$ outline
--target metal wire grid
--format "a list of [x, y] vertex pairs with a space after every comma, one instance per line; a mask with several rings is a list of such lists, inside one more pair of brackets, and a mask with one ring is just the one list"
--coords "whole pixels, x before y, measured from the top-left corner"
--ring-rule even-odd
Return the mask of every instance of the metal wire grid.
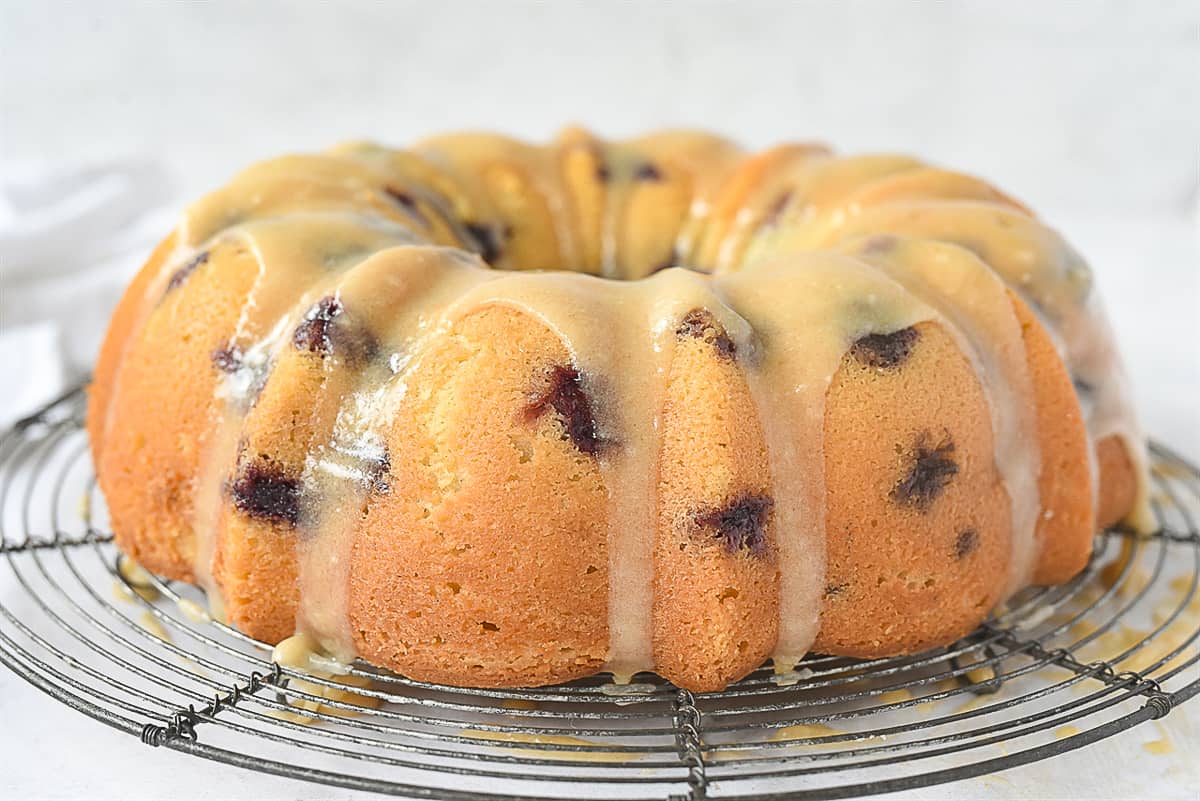
[[537, 689], [472, 690], [415, 682], [359, 663], [348, 678], [305, 674], [270, 663], [270, 648], [223, 625], [188, 614], [186, 600], [200, 598], [193, 587], [152, 579], [153, 588], [132, 585], [120, 574], [81, 428], [84, 393], [77, 389], [20, 422], [0, 439], [0, 556], [9, 568], [0, 585], [0, 661], [49, 695], [144, 742], [251, 769], [347, 787], [425, 798], [840, 798], [924, 786], [992, 772], [1070, 751], [1167, 713], [1200, 691], [1200, 471], [1164, 447], [1153, 446], [1154, 506], [1160, 529], [1149, 538], [1114, 529], [1099, 535], [1089, 569], [1064, 586], [1026, 591], [960, 644], [912, 656], [864, 661], [811, 655], [791, 676], [777, 677], [765, 668], [721, 693], [690, 693], [648, 675], [623, 688], [602, 677]]

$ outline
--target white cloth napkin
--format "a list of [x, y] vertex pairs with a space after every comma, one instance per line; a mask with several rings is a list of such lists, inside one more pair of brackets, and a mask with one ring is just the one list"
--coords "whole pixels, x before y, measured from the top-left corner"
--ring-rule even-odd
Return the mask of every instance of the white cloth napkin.
[[128, 159], [104, 164], [67, 166], [25, 162], [0, 164], [0, 388], [0, 429], [83, 378], [93, 362], [109, 318], [123, 288], [159, 238], [170, 229], [175, 213], [169, 202], [173, 195], [168, 173], [156, 163]]

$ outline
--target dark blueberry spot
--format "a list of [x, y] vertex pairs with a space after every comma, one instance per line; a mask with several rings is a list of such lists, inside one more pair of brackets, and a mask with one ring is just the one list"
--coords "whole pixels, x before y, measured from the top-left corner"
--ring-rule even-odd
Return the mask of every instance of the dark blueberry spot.
[[793, 196], [791, 191], [787, 191], [777, 198], [768, 211], [764, 219], [764, 224], [768, 226], [773, 226], [778, 223], [787, 207], [791, 201]]
[[611, 172], [608, 166], [603, 163], [601, 163], [597, 166], [595, 174], [597, 181], [603, 183], [607, 183], [611, 178]]
[[464, 226], [477, 245], [477, 251], [486, 263], [492, 264], [500, 258], [503, 252], [502, 241], [511, 235], [511, 229], [506, 229], [499, 233], [494, 227], [465, 221]]
[[663, 180], [663, 175], [656, 165], [650, 162], [646, 162], [639, 165], [634, 174], [634, 179], [640, 181], [649, 181], [655, 182]]
[[539, 418], [547, 409], [553, 409], [563, 422], [566, 436], [578, 450], [589, 455], [596, 455], [602, 446], [590, 401], [584, 391], [580, 375], [574, 367], [558, 365], [550, 369], [548, 385], [540, 392], [532, 397], [526, 411], [527, 418], [531, 420]]
[[229, 493], [236, 508], [252, 517], [295, 526], [299, 520], [301, 483], [299, 478], [288, 475], [276, 466], [266, 462], [252, 462], [241, 470], [238, 475], [228, 486]]
[[210, 360], [216, 369], [229, 376], [236, 376], [231, 387], [237, 387], [234, 394], [239, 405], [245, 409], [255, 405], [265, 385], [270, 372], [270, 364], [247, 364], [246, 355], [240, 347], [230, 344], [225, 347], [216, 349], [210, 353]]
[[976, 530], [972, 528], [968, 528], [957, 535], [955, 546], [955, 557], [960, 560], [966, 557], [975, 551], [979, 545], [979, 536]]
[[1083, 397], [1091, 396], [1095, 391], [1094, 385], [1079, 378], [1073, 378], [1073, 385], [1078, 396]]
[[894, 250], [898, 243], [897, 236], [890, 234], [877, 234], [867, 238], [861, 249], [861, 253], [865, 255], [878, 254], [884, 254]]
[[853, 357], [861, 363], [872, 368], [885, 369], [896, 368], [907, 360], [920, 335], [916, 328], [911, 326], [888, 334], [869, 334], [855, 341], [850, 350]]
[[737, 498], [726, 506], [696, 514], [694, 520], [701, 527], [714, 530], [713, 536], [721, 540], [727, 552], [732, 553], [745, 549], [757, 556], [764, 554], [766, 549], [766, 528], [774, 502], [769, 497], [758, 495], [745, 495]]
[[334, 319], [344, 311], [339, 300], [332, 296], [327, 296], [318, 301], [306, 314], [304, 319], [296, 329], [293, 335], [293, 344], [299, 349], [323, 355], [332, 353], [332, 330]]
[[825, 589], [825, 597], [833, 597], [842, 594], [849, 586], [848, 582], [835, 584], [827, 585]]
[[688, 312], [681, 321], [676, 330], [677, 336], [702, 339], [712, 344], [720, 357], [729, 360], [736, 359], [737, 349], [736, 344], [708, 309], [697, 308]]
[[390, 186], [386, 186], [383, 191], [390, 197], [418, 222], [423, 225], [428, 227], [429, 222], [427, 218], [420, 209], [415, 199], [409, 194]]
[[224, 348], [215, 349], [210, 355], [210, 359], [216, 368], [225, 373], [236, 373], [243, 365], [243, 361], [244, 355], [239, 347], [231, 345]]
[[371, 460], [367, 472], [367, 478], [370, 490], [379, 494], [387, 494], [390, 490], [390, 455], [385, 448], [377, 458]]
[[959, 470], [953, 458], [955, 447], [947, 434], [934, 448], [929, 446], [930, 439], [929, 432], [922, 432], [914, 448], [914, 461], [908, 472], [893, 489], [890, 494], [891, 499], [900, 505], [913, 507], [925, 513]]
[[377, 344], [369, 332], [355, 326], [346, 319], [344, 307], [340, 300], [333, 296], [326, 296], [311, 307], [293, 333], [293, 344], [299, 349], [320, 355], [324, 357], [337, 351], [351, 361], [360, 362], [368, 360], [377, 348]]
[[168, 283], [167, 292], [177, 288], [184, 283], [189, 276], [199, 267], [208, 262], [210, 255], [209, 251], [205, 250], [197, 254], [171, 276]]

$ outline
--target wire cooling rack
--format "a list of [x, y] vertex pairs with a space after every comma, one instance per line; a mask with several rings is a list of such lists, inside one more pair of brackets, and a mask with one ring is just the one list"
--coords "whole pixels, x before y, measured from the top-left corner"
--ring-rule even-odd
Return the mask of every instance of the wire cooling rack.
[[1160, 528], [1149, 538], [1116, 529], [1100, 533], [1089, 569], [1064, 586], [1026, 590], [966, 639], [950, 647], [905, 657], [864, 661], [813, 655], [784, 677], [763, 669], [720, 693], [690, 693], [646, 674], [621, 687], [602, 677], [537, 689], [471, 690], [415, 682], [359, 663], [348, 676], [312, 675], [272, 664], [268, 647], [204, 616], [196, 589], [122, 568], [95, 484], [81, 421], [84, 393], [77, 389], [17, 424], [0, 439], [0, 589], [0, 662], [47, 694], [143, 742], [242, 767], [350, 788], [437, 799], [545, 798], [704, 799], [842, 798], [953, 781], [1052, 757], [1165, 715], [1200, 691], [1200, 471], [1164, 447], [1153, 446], [1153, 504]]

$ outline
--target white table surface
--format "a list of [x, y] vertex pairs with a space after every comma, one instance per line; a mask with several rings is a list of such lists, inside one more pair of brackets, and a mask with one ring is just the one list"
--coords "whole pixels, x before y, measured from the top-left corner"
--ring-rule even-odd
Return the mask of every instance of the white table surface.
[[[672, 123], [717, 127], [754, 145], [804, 134], [827, 138], [851, 150], [895, 148], [995, 177], [1058, 226], [1095, 267], [1133, 382], [1147, 432], [1200, 462], [1200, 257], [1195, 213], [1200, 145], [1200, 7], [1193, 3], [1108, 3], [1104, 7], [980, 1], [950, 4], [811, 3], [654, 6], [448, 3], [94, 3], [65, 6], [40, 0], [0, 0], [0, 163], [150, 156], [176, 166], [178, 195], [188, 198], [254, 158], [358, 136], [401, 142], [438, 130], [482, 125], [543, 139], [564, 122], [578, 120], [618, 135]], [[368, 797], [217, 765], [143, 744], [73, 712], [0, 668], [0, 799], [267, 799]], [[967, 782], [889, 796], [910, 799], [1191, 799], [1200, 795], [1200, 700], [1164, 719], [1050, 761]], [[1170, 756], [1147, 755], [1140, 743], [1166, 736], [1177, 748]]]

